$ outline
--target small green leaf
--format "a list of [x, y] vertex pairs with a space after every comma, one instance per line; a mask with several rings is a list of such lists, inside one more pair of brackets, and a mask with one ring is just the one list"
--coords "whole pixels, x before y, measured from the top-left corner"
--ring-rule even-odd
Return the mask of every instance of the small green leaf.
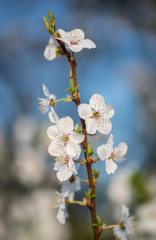
[[81, 148], [81, 150], [85, 152], [87, 155], [87, 151], [85, 149]]
[[98, 227], [98, 224], [93, 223], [92, 226], [94, 227]]
[[98, 171], [95, 167], [93, 170], [93, 175], [96, 180], [99, 176], [100, 172], [101, 171]]
[[78, 85], [75, 87], [75, 91], [77, 91], [79, 89], [80, 85]]
[[54, 19], [55, 19], [53, 15], [49, 9], [48, 11], [49, 19], [50, 23], [53, 23]]
[[94, 154], [94, 153], [93, 149], [92, 149], [90, 144], [88, 144], [88, 154], [87, 152], [88, 156], [90, 156]]
[[76, 132], [79, 133], [83, 132], [81, 130], [81, 126], [80, 122], [77, 126]]
[[65, 90], [72, 94], [73, 92], [71, 88], [69, 88]]
[[70, 87], [72, 90], [73, 93], [75, 89], [74, 87], [74, 83], [72, 77], [70, 80]]
[[94, 194], [89, 198], [91, 199], [96, 197], [96, 195]]

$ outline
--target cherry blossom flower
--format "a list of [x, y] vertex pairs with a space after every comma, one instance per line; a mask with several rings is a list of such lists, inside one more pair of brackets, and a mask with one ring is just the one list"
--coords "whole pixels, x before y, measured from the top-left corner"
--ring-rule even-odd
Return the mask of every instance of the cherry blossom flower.
[[48, 42], [48, 45], [46, 47], [44, 51], [44, 57], [48, 60], [50, 61], [55, 59], [57, 55], [56, 49], [57, 51], [57, 45], [58, 47], [56, 40], [54, 40], [51, 36]]
[[54, 168], [55, 171], [58, 171], [56, 175], [57, 177], [61, 182], [64, 181], [68, 180], [73, 174], [73, 173], [77, 174], [78, 173], [73, 160], [68, 154], [65, 153], [61, 156], [56, 158], [55, 160], [56, 160]]
[[64, 117], [59, 120], [57, 125], [52, 126], [48, 128], [47, 132], [48, 136], [52, 141], [50, 145], [49, 144], [48, 152], [53, 156], [60, 156], [64, 154], [65, 152], [72, 157], [76, 158], [75, 159], [79, 158], [81, 151], [79, 144], [83, 142], [84, 138], [84, 135], [74, 132], [73, 129], [74, 126], [73, 121], [69, 116], [65, 117]]
[[53, 108], [54, 104], [55, 106], [55, 102], [56, 98], [55, 95], [49, 93], [49, 91], [47, 87], [43, 84], [42, 86], [43, 92], [46, 97], [47, 98], [38, 98], [40, 106], [39, 108], [42, 113], [47, 113], [49, 110], [49, 118], [51, 122], [56, 124], [57, 123], [59, 119], [57, 114], [55, 112]]
[[112, 128], [112, 125], [110, 120], [108, 119], [111, 118], [114, 114], [114, 109], [112, 105], [105, 105], [105, 103], [104, 99], [101, 95], [97, 94], [94, 94], [91, 98], [88, 105], [83, 103], [79, 105], [78, 110], [78, 111], [80, 118], [84, 119], [86, 123], [86, 129], [88, 134], [95, 134], [97, 129], [100, 133], [105, 134], [109, 134]]
[[108, 139], [106, 144], [104, 144], [102, 145], [97, 148], [97, 153], [101, 160], [105, 160], [105, 162], [106, 170], [107, 174], [113, 173], [115, 172], [117, 168], [117, 164], [113, 161], [120, 162], [126, 160], [122, 157], [127, 154], [126, 153], [128, 148], [127, 144], [125, 142], [121, 142], [113, 151], [113, 146], [114, 144], [113, 139], [113, 135], [111, 134]]
[[78, 177], [74, 178], [74, 176], [72, 180], [71, 179], [63, 182], [62, 184], [61, 191], [63, 193], [67, 195], [69, 200], [69, 201], [73, 201], [74, 200], [74, 196], [76, 191], [80, 191], [81, 189], [81, 185]]
[[84, 39], [85, 37], [85, 36], [84, 32], [80, 29], [76, 29], [69, 32], [65, 32], [64, 30], [60, 29], [58, 31], [60, 35], [60, 39], [59, 37], [58, 39], [67, 44], [68, 48], [72, 51], [74, 52], [78, 52], [85, 48], [91, 49], [92, 48], [96, 48], [96, 46], [94, 42], [88, 39]]
[[119, 227], [114, 228], [113, 231], [115, 236], [121, 240], [129, 240], [129, 236], [134, 235], [135, 231], [135, 227], [134, 229], [135, 224], [134, 219], [133, 217], [129, 217], [129, 212], [128, 208], [124, 205], [122, 207], [122, 217], [121, 221], [119, 225]]
[[56, 191], [54, 192], [53, 201], [53, 208], [58, 208], [58, 212], [56, 217], [61, 224], [65, 224], [66, 220], [67, 217], [68, 219], [68, 213], [66, 207], [65, 201], [66, 195], [64, 193], [60, 193]]

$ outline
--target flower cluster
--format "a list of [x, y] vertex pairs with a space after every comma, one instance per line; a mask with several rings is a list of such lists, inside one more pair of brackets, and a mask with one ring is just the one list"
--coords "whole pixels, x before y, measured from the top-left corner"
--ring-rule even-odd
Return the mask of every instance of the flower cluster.
[[[57, 218], [61, 224], [65, 224], [68, 213], [66, 206], [71, 203], [76, 203], [84, 206], [88, 205], [92, 212], [92, 205], [96, 202], [91, 200], [95, 197], [95, 188], [100, 171], [90, 168], [92, 164], [100, 160], [105, 161], [105, 169], [107, 174], [114, 174], [117, 169], [117, 163], [121, 162], [125, 160], [124, 156], [126, 155], [128, 147], [125, 142], [121, 142], [114, 149], [113, 134], [111, 134], [112, 126], [111, 119], [114, 114], [114, 107], [111, 105], [106, 105], [104, 97], [99, 94], [94, 94], [90, 99], [88, 104], [80, 102], [80, 95], [78, 91], [79, 87], [77, 84], [75, 67], [76, 67], [74, 52], [78, 52], [85, 48], [91, 49], [96, 47], [95, 43], [89, 39], [85, 39], [85, 34], [81, 29], [77, 29], [67, 32], [61, 29], [55, 30], [55, 20], [51, 12], [49, 10], [49, 18], [50, 22], [44, 17], [43, 19], [46, 29], [53, 37], [50, 38], [49, 42], [44, 51], [44, 55], [47, 60], [53, 60], [58, 54], [66, 56], [71, 65], [70, 84], [70, 88], [66, 90], [72, 95], [67, 98], [56, 100], [55, 96], [49, 93], [48, 89], [43, 84], [43, 92], [47, 99], [40, 98], [39, 100], [41, 112], [45, 113], [49, 111], [49, 118], [53, 124], [47, 130], [47, 134], [51, 141], [48, 150], [49, 154], [54, 158], [54, 170], [58, 179], [62, 183], [61, 192], [54, 191], [53, 203], [53, 207], [58, 209]], [[71, 101], [76, 102], [78, 114], [80, 118], [81, 124], [78, 124], [76, 129], [74, 129], [74, 123], [70, 115], [59, 119], [54, 110], [55, 104], [60, 101], [66, 102]], [[114, 235], [118, 238], [124, 240], [128, 239], [129, 234], [133, 232], [133, 225], [127, 208], [123, 205], [122, 217], [121, 221], [114, 230]], [[108, 134], [107, 142], [105, 142], [97, 148], [96, 152], [92, 149], [90, 144], [87, 143], [87, 135], [95, 135], [97, 131], [101, 134]], [[74, 201], [74, 196], [75, 192], [80, 190], [80, 181], [87, 183], [91, 188], [85, 193], [85, 197], [82, 202], [78, 201]], [[76, 175], [79, 173], [75, 162], [78, 162], [82, 165], [86, 164], [88, 175], [88, 180], [79, 179]], [[94, 219], [94, 236], [99, 236], [104, 226], [103, 222]], [[81, 150], [85, 151], [85, 159], [81, 158]], [[94, 153], [95, 153], [95, 157], [93, 158]], [[96, 207], [94, 206], [94, 212]]]

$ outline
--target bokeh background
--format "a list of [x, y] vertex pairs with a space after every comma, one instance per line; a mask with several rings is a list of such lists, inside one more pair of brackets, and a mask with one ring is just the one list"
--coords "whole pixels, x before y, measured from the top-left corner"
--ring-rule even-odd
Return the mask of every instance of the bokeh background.
[[[136, 217], [136, 239], [156, 240], [156, 234], [156, 112], [156, 0], [150, 0], [57, 0], [0, 0], [0, 21], [1, 25], [0, 44], [0, 240], [57, 240], [61, 239], [68, 240], [89, 240], [91, 231], [89, 211], [78, 206], [69, 206], [70, 217], [65, 226], [60, 225], [55, 218], [56, 212], [51, 209], [52, 199], [52, 193], [54, 189], [60, 190], [60, 183], [56, 180], [52, 159], [47, 151], [50, 141], [46, 134], [47, 127], [51, 125], [47, 115], [42, 115], [38, 109], [38, 103], [36, 99], [43, 96], [42, 89], [42, 82], [48, 87], [50, 92], [55, 94], [57, 99], [67, 96], [65, 91], [69, 86], [69, 65], [65, 57], [60, 57], [51, 62], [47, 61], [42, 55], [50, 36], [45, 30], [42, 20], [42, 16], [47, 14], [48, 8], [52, 11], [56, 19], [56, 27], [69, 31], [75, 28], [80, 28], [84, 30], [87, 38], [92, 39], [98, 48], [90, 50], [85, 49], [76, 55], [77, 65], [77, 73], [82, 102], [88, 102], [93, 93], [99, 93], [105, 97], [106, 104], [112, 104], [115, 109], [115, 114], [112, 120], [115, 145], [122, 141], [126, 141], [129, 147], [126, 161], [120, 165], [115, 175], [106, 175], [104, 163], [97, 163], [96, 168], [101, 170], [97, 191], [98, 212], [108, 225], [120, 221], [121, 207], [124, 202], [130, 209], [131, 214]], [[77, 124], [78, 118], [74, 103], [59, 103], [56, 107], [57, 114], [61, 117], [70, 115]], [[107, 230], [100, 239], [113, 240], [112, 230]], [[76, 199], [82, 199], [86, 186], [82, 184], [82, 192], [76, 194]], [[86, 178], [86, 172], [85, 167], [80, 167], [79, 172], [80, 177]], [[96, 135], [96, 141], [90, 139], [93, 145], [97, 145], [97, 140], [103, 142], [102, 136]]]

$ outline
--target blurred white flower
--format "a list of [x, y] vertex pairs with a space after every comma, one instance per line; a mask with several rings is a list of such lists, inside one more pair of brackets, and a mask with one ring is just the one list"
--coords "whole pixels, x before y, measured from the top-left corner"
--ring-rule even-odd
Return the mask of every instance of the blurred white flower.
[[48, 60], [50, 61], [55, 59], [57, 55], [56, 50], [58, 45], [56, 41], [57, 40], [54, 40], [51, 36], [48, 42], [48, 45], [46, 47], [44, 51], [44, 57]]
[[53, 206], [54, 208], [58, 208], [58, 211], [57, 216], [56, 216], [58, 220], [61, 224], [65, 224], [66, 220], [67, 217], [68, 219], [68, 213], [66, 207], [65, 200], [66, 194], [57, 192], [57, 191], [54, 192], [53, 201]]
[[56, 98], [54, 94], [50, 94], [48, 89], [43, 83], [42, 88], [43, 92], [46, 97], [47, 98], [38, 98], [40, 106], [39, 109], [42, 113], [47, 113], [49, 110], [49, 118], [52, 123], [56, 124], [58, 122], [59, 118], [57, 114], [55, 112], [53, 108], [54, 107]]
[[65, 152], [72, 157], [77, 158], [80, 156], [81, 150], [80, 146], [79, 145], [84, 139], [84, 135], [77, 133], [74, 131], [73, 130], [74, 125], [73, 124], [73, 120], [68, 116], [66, 117], [64, 117], [59, 120], [57, 125], [52, 126], [48, 128], [47, 132], [48, 136], [52, 141], [50, 145], [49, 144], [48, 152], [53, 156], [61, 156]]
[[64, 154], [59, 157], [58, 156], [55, 160], [55, 164], [54, 169], [56, 171], [58, 171], [56, 175], [57, 177], [61, 182], [64, 181], [68, 180], [73, 174], [73, 173], [77, 174], [78, 173], [76, 169], [75, 164], [73, 160], [70, 156], [65, 153]]
[[134, 219], [133, 217], [129, 217], [129, 212], [128, 208], [124, 205], [122, 207], [122, 216], [121, 221], [119, 225], [120, 226], [113, 229], [113, 230], [115, 237], [119, 238], [121, 240], [129, 240], [129, 237], [133, 235], [134, 235], [135, 231], [135, 227], [134, 229], [135, 224]]
[[107, 141], [107, 144], [104, 144], [98, 147], [97, 149], [97, 153], [101, 160], [105, 160], [105, 167], [107, 174], [113, 173], [115, 172], [117, 168], [117, 164], [113, 161], [120, 162], [124, 161], [123, 155], [124, 157], [126, 153], [128, 148], [127, 144], [125, 142], [121, 142], [113, 151], [113, 146], [114, 144], [113, 139], [113, 135], [111, 134]]
[[78, 52], [85, 48], [91, 49], [92, 48], [96, 48], [96, 46], [94, 42], [88, 39], [84, 39], [85, 37], [85, 36], [84, 32], [80, 29], [76, 29], [69, 32], [65, 32], [64, 30], [60, 29], [58, 29], [59, 35], [60, 33], [60, 38], [58, 38], [58, 39], [67, 44], [68, 48], [72, 51], [74, 52]]
[[156, 199], [153, 200], [145, 204], [143, 204], [137, 208], [137, 215], [138, 221], [137, 228], [138, 232], [144, 234], [148, 234], [156, 237]]
[[72, 181], [65, 181], [62, 183], [61, 192], [63, 193], [68, 197], [69, 201], [73, 201], [74, 200], [74, 196], [76, 191], [80, 191], [81, 189], [81, 185], [78, 177], [74, 178], [76, 179], [72, 179]]
[[97, 129], [101, 133], [105, 134], [109, 134], [112, 128], [112, 125], [110, 120], [108, 119], [111, 118], [114, 114], [114, 109], [112, 105], [105, 105], [105, 103], [104, 99], [101, 95], [97, 94], [94, 94], [91, 98], [88, 105], [83, 103], [78, 106], [78, 111], [80, 118], [84, 119], [86, 123], [86, 129], [88, 134], [95, 134]]

